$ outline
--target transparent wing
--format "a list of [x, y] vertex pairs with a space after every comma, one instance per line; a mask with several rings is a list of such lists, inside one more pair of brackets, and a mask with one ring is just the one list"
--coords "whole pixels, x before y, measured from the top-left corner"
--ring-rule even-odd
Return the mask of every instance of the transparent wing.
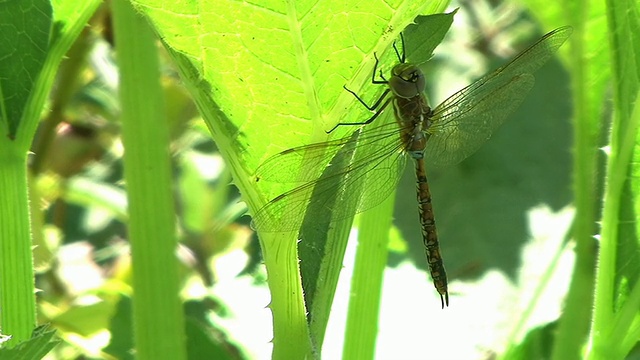
[[308, 182], [317, 180], [329, 163], [339, 150], [351, 143], [355, 146], [353, 151], [371, 146], [370, 144], [378, 142], [390, 136], [398, 136], [399, 128], [395, 122], [388, 122], [369, 131], [368, 135], [357, 138], [348, 136], [338, 139], [291, 148], [270, 157], [261, 164], [256, 170], [255, 176], [258, 181], [264, 180], [274, 182], [285, 183]]
[[[399, 136], [400, 129], [395, 121], [372, 129], [363, 128], [361, 133], [338, 140], [304, 146], [286, 151], [268, 160], [258, 169], [266, 179], [288, 177], [274, 172], [288, 172], [283, 168], [273, 171], [283, 164], [300, 164], [300, 157], [306, 155], [305, 159], [316, 156], [327, 163], [331, 161], [330, 167], [325, 165], [323, 174], [275, 198], [253, 215], [252, 223], [254, 227], [263, 232], [292, 231], [299, 228], [307, 208], [311, 206], [328, 209], [332, 215], [332, 222], [353, 216], [353, 209], [343, 204], [355, 203], [356, 213], [362, 212], [380, 203], [389, 196], [396, 186], [406, 162], [405, 152]], [[325, 158], [327, 153], [334, 153], [329, 161]], [[367, 184], [366, 191], [362, 191], [362, 184]], [[328, 147], [341, 149], [331, 151]], [[341, 201], [335, 201], [336, 195]], [[300, 181], [300, 177], [296, 177], [296, 181]]]
[[425, 159], [431, 165], [440, 166], [456, 164], [475, 152], [522, 102], [534, 83], [533, 73], [547, 62], [572, 33], [572, 27], [561, 27], [547, 34], [508, 63], [454, 94], [434, 109], [431, 120], [433, 125], [427, 130], [431, 135], [425, 150]]
[[530, 74], [520, 74], [507, 83], [480, 98], [476, 97], [467, 101], [440, 109], [436, 108], [437, 113], [433, 120], [433, 125], [427, 130], [431, 135], [425, 149], [425, 161], [434, 166], [444, 166], [458, 163], [472, 154], [491, 136], [495, 129], [501, 125], [507, 117], [511, 113], [519, 106], [534, 83], [534, 77]]

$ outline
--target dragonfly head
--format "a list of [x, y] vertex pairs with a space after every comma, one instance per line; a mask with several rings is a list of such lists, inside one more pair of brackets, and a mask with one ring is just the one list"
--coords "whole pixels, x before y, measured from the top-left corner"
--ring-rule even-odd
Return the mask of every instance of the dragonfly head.
[[423, 72], [415, 65], [407, 63], [400, 63], [393, 67], [392, 72], [392, 76], [389, 82], [389, 86], [394, 95], [399, 97], [408, 99], [417, 96], [423, 92], [426, 86], [425, 79]]

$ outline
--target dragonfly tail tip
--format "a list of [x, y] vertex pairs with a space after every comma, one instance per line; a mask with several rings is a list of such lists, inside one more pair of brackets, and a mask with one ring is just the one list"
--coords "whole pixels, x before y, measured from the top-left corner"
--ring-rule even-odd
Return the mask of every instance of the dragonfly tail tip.
[[448, 307], [449, 305], [449, 300], [448, 291], [445, 291], [444, 294], [440, 294], [441, 298], [442, 309], [444, 309], [445, 305]]

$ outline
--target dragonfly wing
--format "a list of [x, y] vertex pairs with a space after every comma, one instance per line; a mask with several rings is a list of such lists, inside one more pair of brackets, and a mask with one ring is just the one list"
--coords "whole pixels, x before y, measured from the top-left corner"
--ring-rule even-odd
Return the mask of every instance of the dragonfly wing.
[[372, 130], [377, 136], [373, 135], [353, 138], [351, 135], [338, 139], [291, 148], [283, 151], [270, 157], [257, 167], [255, 177], [260, 181], [266, 181], [282, 183], [298, 183], [314, 181], [319, 178], [332, 159], [336, 156], [337, 152], [351, 142], [356, 143], [354, 151], [361, 147], [367, 147], [376, 142], [392, 133], [398, 133], [397, 125], [394, 123], [387, 123]]
[[508, 63], [482, 78], [480, 81], [501, 76], [505, 78], [509, 78], [515, 75], [525, 73], [534, 73], [549, 60], [557, 50], [568, 38], [572, 33], [573, 29], [569, 26], [565, 26], [554, 30], [546, 34], [542, 37], [534, 44], [519, 54], [512, 60]]
[[520, 104], [535, 82], [533, 75], [529, 74], [519, 74], [502, 84], [494, 84], [482, 92], [477, 92], [472, 96], [463, 97], [461, 101], [453, 97], [445, 101], [434, 110], [432, 125], [427, 131], [430, 135], [425, 150], [425, 161], [434, 166], [452, 165], [458, 163], [476, 151]]
[[432, 135], [428, 142], [426, 152], [429, 163], [438, 166], [458, 163], [476, 151], [481, 144], [488, 139], [496, 128], [503, 123], [507, 116], [517, 108], [534, 83], [533, 73], [547, 62], [572, 33], [572, 27], [561, 27], [548, 33], [505, 65], [488, 74], [451, 96], [434, 110], [431, 127], [427, 131]]
[[521, 74], [532, 74], [536, 71], [550, 59], [561, 45], [566, 41], [573, 31], [571, 27], [565, 26], [554, 30], [546, 34], [535, 43], [520, 53], [508, 63], [489, 73], [447, 99], [448, 103], [455, 103], [463, 101], [468, 97], [473, 96], [477, 93], [486, 93], [488, 88], [495, 88], [509, 81], [515, 76]]
[[269, 181], [283, 183], [308, 182], [318, 178], [331, 159], [336, 155], [337, 151], [351, 141], [351, 137], [348, 136], [340, 139], [291, 148], [283, 151], [270, 157], [259, 166], [256, 170], [255, 177], [260, 181]]
[[398, 140], [393, 152], [386, 151], [377, 153], [375, 165], [371, 166], [363, 176], [359, 179], [352, 179], [353, 183], [357, 181], [366, 185], [359, 200], [356, 213], [359, 213], [370, 209], [378, 205], [383, 201], [396, 189], [398, 182], [401, 177], [406, 164], [407, 155], [398, 138]]
[[[254, 227], [263, 232], [292, 231], [299, 228], [308, 207], [323, 208], [331, 212], [332, 221], [346, 219], [354, 214], [354, 207], [344, 206], [344, 204], [355, 202], [355, 212], [361, 212], [381, 202], [390, 194], [400, 175], [398, 167], [404, 165], [398, 125], [394, 122], [382, 125], [372, 129], [363, 128], [349, 137], [329, 143], [333, 146], [341, 143], [342, 147], [325, 167], [321, 177], [305, 183], [273, 199], [254, 214], [252, 223]], [[328, 145], [326, 143], [320, 143], [293, 149], [286, 157], [298, 156], [294, 152], [314, 151]], [[369, 194], [369, 189], [362, 191], [363, 184], [370, 184], [367, 180], [373, 176], [380, 176], [384, 181], [373, 182], [373, 194]], [[269, 168], [277, 169], [276, 165], [269, 165]], [[277, 163], [274, 159], [273, 164]]]
[[342, 173], [340, 177], [321, 178], [315, 185], [308, 206], [304, 211], [310, 211], [313, 216], [310, 220], [306, 218], [307, 226], [316, 226], [350, 218], [357, 214], [372, 208], [385, 200], [393, 191], [396, 187], [405, 165], [406, 161], [405, 153], [399, 149], [399, 143], [396, 147], [397, 151], [390, 152], [388, 147], [383, 152], [355, 155], [359, 156], [366, 156], [367, 160], [363, 162], [355, 159], [355, 162], [362, 165], [350, 171]]

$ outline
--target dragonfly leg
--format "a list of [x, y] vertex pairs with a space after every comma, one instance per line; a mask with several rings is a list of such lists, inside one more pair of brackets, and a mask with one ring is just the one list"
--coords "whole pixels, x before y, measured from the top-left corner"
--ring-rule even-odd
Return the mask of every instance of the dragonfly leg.
[[[379, 115], [390, 102], [391, 98], [384, 101], [391, 89], [387, 88], [371, 107], [364, 101], [353, 91], [349, 89], [343, 84], [343, 88], [350, 93], [366, 108], [370, 111], [375, 111], [376, 113], [366, 121], [355, 123], [338, 123], [326, 133], [332, 133], [338, 126], [352, 125], [365, 125], [370, 123], [379, 116]], [[375, 77], [378, 71], [379, 59], [374, 51], [375, 64], [372, 74], [371, 83], [376, 84], [382, 84], [386, 85], [390, 83], [385, 78], [381, 69], [379, 71], [379, 75], [382, 80], [376, 80]], [[402, 46], [402, 53], [401, 55], [395, 41], [393, 43], [393, 48], [400, 63], [405, 63], [405, 42], [403, 34], [400, 34]]]
[[385, 77], [384, 77], [381, 69], [379, 70], [380, 78], [382, 78], [382, 81], [374, 79], [378, 68], [379, 62], [379, 60], [376, 53], [374, 51], [374, 56], [375, 60], [374, 69], [373, 69], [371, 82], [374, 84], [378, 84], [378, 85], [382, 84], [384, 85], [388, 84], [388, 82]]
[[396, 43], [394, 40], [393, 47], [400, 63], [405, 63], [406, 60], [405, 55], [405, 42], [404, 37], [402, 33], [400, 33], [400, 35], [402, 46], [402, 55], [400, 55], [400, 53], [396, 45]]
[[[366, 108], [370, 111], [375, 111], [379, 107], [383, 100], [387, 95], [390, 91], [390, 89], [386, 89], [383, 93], [376, 101], [373, 105], [370, 106], [363, 100], [353, 91], [349, 89], [345, 86], [343, 86], [344, 89], [350, 93]], [[383, 110], [382, 109], [382, 108], [378, 110], [379, 111]]]
[[[370, 118], [363, 122], [347, 123], [340, 123], [336, 124], [333, 128], [326, 132], [328, 134], [332, 132], [340, 126], [357, 126], [366, 125], [370, 123], [376, 119], [389, 104], [393, 98], [389, 97], [380, 107]], [[373, 105], [375, 106], [379, 105], [380, 101], [385, 97], [389, 90], [386, 90], [378, 101]], [[356, 96], [360, 102], [369, 108], [354, 92], [350, 90], [345, 87], [345, 89]]]

